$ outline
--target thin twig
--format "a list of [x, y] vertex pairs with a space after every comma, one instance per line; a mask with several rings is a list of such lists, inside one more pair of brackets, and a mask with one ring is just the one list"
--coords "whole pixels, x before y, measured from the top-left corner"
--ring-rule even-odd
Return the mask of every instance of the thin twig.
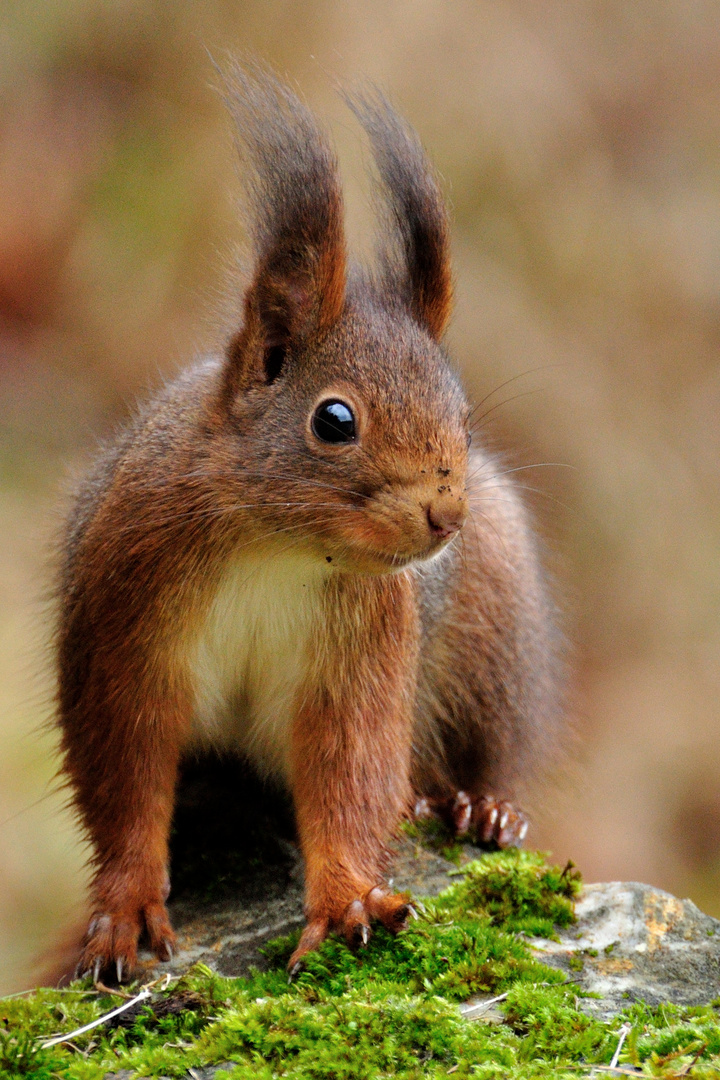
[[127, 1000], [133, 997], [133, 995], [125, 992], [118, 988], [107, 987], [102, 981], [98, 980], [94, 984], [98, 992], [112, 996], [117, 996]]
[[[618, 1075], [622, 1075], [634, 1077], [638, 1077], [643, 1075], [641, 1070], [636, 1069], [632, 1067], [628, 1068], [620, 1066], [612, 1066], [595, 1064], [595, 1065], [585, 1067], [594, 1070], [592, 1071], [609, 1072]], [[563, 1067], [568, 1068], [568, 1066]]]
[[7, 1001], [19, 998], [30, 994], [39, 993], [48, 990], [53, 993], [69, 993], [87, 995], [99, 995], [101, 991], [93, 989], [91, 990], [68, 987], [36, 987], [21, 991], [6, 995], [0, 996], [0, 1001]]
[[704, 1052], [707, 1048], [708, 1044], [706, 1042], [700, 1049], [692, 1061], [684, 1067], [677, 1075], [681, 1077], [687, 1076], [697, 1063]]

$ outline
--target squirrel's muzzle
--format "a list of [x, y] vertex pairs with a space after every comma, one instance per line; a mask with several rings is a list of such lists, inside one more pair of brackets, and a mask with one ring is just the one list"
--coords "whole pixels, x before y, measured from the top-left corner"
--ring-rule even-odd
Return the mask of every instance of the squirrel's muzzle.
[[443, 499], [439, 498], [429, 503], [426, 509], [427, 520], [431, 535], [435, 540], [442, 541], [448, 539], [461, 529], [467, 515], [467, 506], [464, 499], [452, 498]]

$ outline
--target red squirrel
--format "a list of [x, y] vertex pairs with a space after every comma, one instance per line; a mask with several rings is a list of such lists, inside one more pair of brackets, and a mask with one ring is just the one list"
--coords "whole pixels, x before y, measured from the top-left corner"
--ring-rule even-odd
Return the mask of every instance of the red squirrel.
[[92, 913], [76, 972], [124, 980], [133, 972], [141, 932], [161, 961], [172, 956], [174, 937], [168, 915], [168, 838], [180, 757], [208, 744], [235, 752], [290, 788], [305, 867], [305, 928], [289, 964], [292, 973], [331, 931], [362, 945], [374, 920], [397, 932], [410, 916], [407, 897], [392, 893], [383, 881], [389, 841], [407, 813], [436, 813], [480, 843], [521, 844], [528, 822], [513, 800], [558, 726], [558, 636], [531, 523], [510, 478], [491, 454], [471, 442], [471, 410], [441, 342], [452, 304], [448, 217], [437, 182], [415, 134], [376, 90], [347, 99], [369, 137], [389, 211], [382, 250], [373, 271], [348, 263], [335, 155], [308, 108], [272, 74], [237, 65], [229, 77], [228, 100], [236, 122], [251, 213], [254, 260], [241, 323], [222, 354], [201, 361], [164, 388], [100, 458], [80, 489], [65, 534], [58, 644], [59, 714], [65, 773], [93, 851]]

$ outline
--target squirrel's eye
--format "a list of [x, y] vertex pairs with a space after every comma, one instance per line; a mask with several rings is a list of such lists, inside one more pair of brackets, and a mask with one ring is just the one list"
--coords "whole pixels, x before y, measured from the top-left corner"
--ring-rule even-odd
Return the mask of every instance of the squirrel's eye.
[[316, 437], [325, 443], [341, 443], [354, 441], [356, 437], [355, 417], [351, 409], [344, 402], [337, 400], [330, 400], [321, 403], [316, 409], [313, 415], [311, 424], [312, 430]]

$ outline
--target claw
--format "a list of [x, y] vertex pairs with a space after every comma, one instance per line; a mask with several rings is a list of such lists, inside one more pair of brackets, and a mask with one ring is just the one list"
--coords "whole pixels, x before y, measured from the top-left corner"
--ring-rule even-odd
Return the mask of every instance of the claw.
[[163, 962], [168, 962], [172, 960], [174, 955], [174, 949], [172, 943], [166, 939], [164, 939], [158, 953], [158, 958]]
[[462, 835], [468, 832], [471, 824], [472, 806], [472, 802], [469, 796], [463, 791], [458, 791], [455, 800], [452, 812], [455, 830], [458, 835]]
[[122, 959], [118, 958], [116, 961], [116, 968], [117, 980], [119, 984], [122, 983], [123, 977], [124, 963]]
[[489, 812], [482, 828], [481, 841], [487, 843], [492, 839], [495, 831], [495, 827], [499, 814], [497, 807], [493, 806]]
[[93, 970], [93, 983], [96, 984], [98, 983], [103, 964], [103, 958], [97, 958], [94, 963]]
[[303, 965], [302, 961], [298, 960], [289, 970], [288, 975], [288, 984], [290, 985], [298, 975], [302, 971]]
[[370, 934], [368, 924], [361, 922], [357, 922], [345, 930], [347, 942], [350, 948], [354, 950], [365, 947], [368, 943]]

